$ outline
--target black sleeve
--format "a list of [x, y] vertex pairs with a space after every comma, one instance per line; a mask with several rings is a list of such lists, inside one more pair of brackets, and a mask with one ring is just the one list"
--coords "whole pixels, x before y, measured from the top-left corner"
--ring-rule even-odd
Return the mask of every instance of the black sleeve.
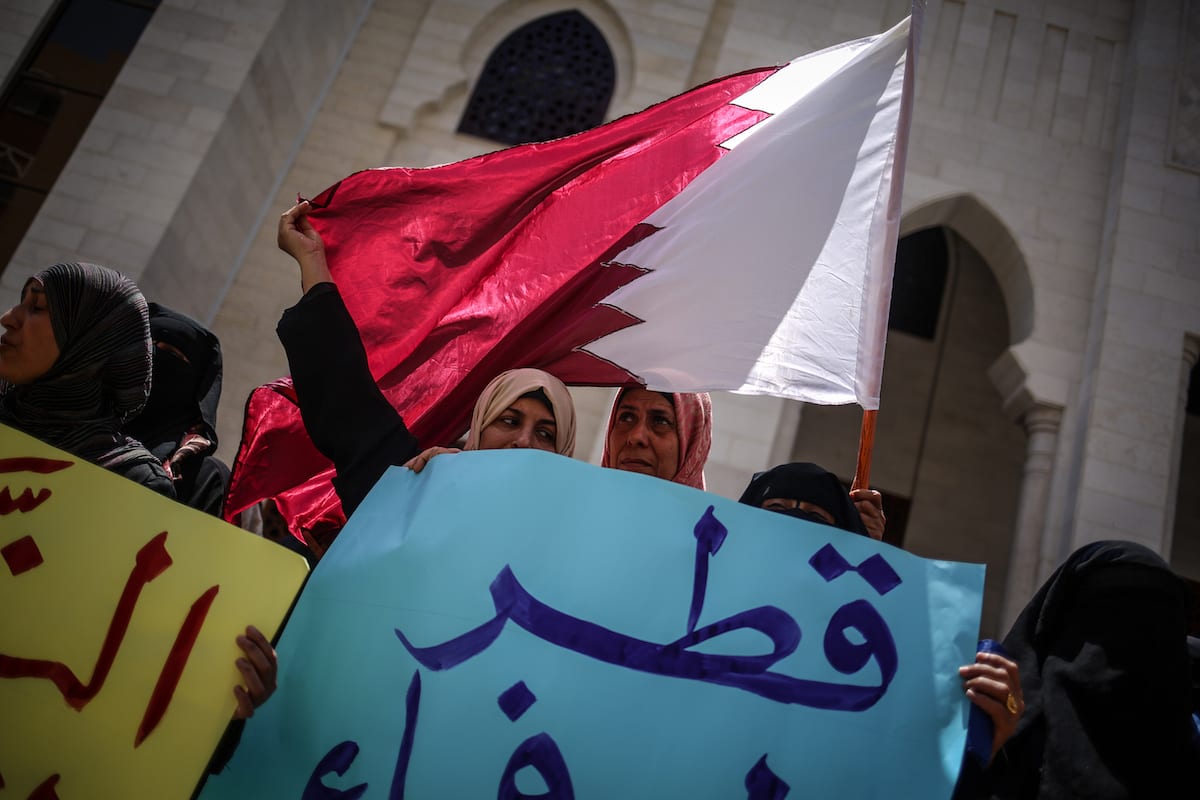
[[240, 719], [235, 719], [230, 721], [205, 770], [205, 777], [210, 774], [219, 774], [229, 762], [240, 743], [246, 720]]
[[177, 496], [173, 482], [167, 475], [160, 462], [147, 450], [143, 456], [111, 467], [109, 469], [157, 493], [174, 500]]
[[400, 414], [391, 406], [374, 381], [359, 333], [335, 285], [327, 282], [312, 287], [297, 304], [283, 313], [276, 331], [285, 350], [305, 427], [316, 447], [334, 463], [337, 475], [333, 481], [346, 515], [350, 516], [390, 465], [402, 465], [420, 452], [419, 444], [406, 427]]
[[177, 499], [186, 505], [221, 519], [230, 478], [230, 470], [224, 462], [212, 456], [206, 455], [193, 457], [184, 461], [178, 469], [181, 473], [175, 485]]

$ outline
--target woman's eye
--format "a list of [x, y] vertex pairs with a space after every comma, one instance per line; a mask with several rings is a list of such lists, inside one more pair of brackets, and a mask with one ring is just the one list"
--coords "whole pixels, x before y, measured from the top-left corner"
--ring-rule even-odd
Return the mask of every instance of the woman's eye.
[[536, 434], [541, 438], [547, 441], [554, 441], [556, 438], [556, 432], [546, 429], [537, 429]]
[[661, 427], [669, 427], [673, 425], [673, 421], [669, 418], [665, 416], [659, 416], [654, 419], [654, 425]]

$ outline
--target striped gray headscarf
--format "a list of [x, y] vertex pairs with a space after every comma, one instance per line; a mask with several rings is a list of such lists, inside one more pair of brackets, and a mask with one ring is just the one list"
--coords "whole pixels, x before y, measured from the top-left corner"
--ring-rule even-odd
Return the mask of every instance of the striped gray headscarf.
[[134, 282], [107, 267], [86, 263], [62, 263], [43, 270], [32, 276], [44, 285], [52, 328], [61, 355], [44, 375], [29, 383], [17, 386], [0, 380], [0, 420], [48, 443], [107, 468], [138, 461], [158, 463], [147, 450], [121, 432], [124, 423], [143, 408], [150, 390], [152, 355], [147, 303]]

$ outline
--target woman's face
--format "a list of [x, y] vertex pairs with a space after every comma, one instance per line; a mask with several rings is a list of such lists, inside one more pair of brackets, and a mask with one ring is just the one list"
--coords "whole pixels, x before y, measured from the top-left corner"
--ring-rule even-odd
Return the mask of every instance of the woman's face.
[[0, 323], [6, 331], [0, 337], [0, 377], [14, 384], [28, 384], [43, 376], [54, 364], [60, 353], [53, 331], [44, 287], [39, 280], [30, 280], [23, 291], [21, 302], [0, 317]]
[[557, 430], [554, 414], [540, 400], [530, 397], [522, 397], [515, 401], [480, 432], [479, 450], [510, 448], [530, 448], [556, 452]]
[[641, 389], [626, 391], [621, 397], [612, 426], [608, 434], [608, 450], [614, 468], [651, 475], [671, 481], [679, 470], [679, 438], [675, 413], [672, 403], [660, 393]]
[[777, 511], [785, 511], [798, 509], [814, 514], [823, 520], [829, 525], [836, 527], [834, 516], [822, 506], [806, 501], [800, 501], [790, 498], [767, 498], [761, 505], [762, 509]]

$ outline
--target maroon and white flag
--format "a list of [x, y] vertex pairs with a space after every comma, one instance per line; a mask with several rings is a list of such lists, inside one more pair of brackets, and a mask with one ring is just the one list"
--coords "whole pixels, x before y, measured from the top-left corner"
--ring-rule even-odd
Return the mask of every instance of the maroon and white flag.
[[[512, 367], [538, 366], [575, 385], [643, 384], [664, 391], [726, 390], [877, 409], [912, 87], [912, 42], [921, 17], [916, 3], [913, 16], [886, 33], [843, 44], [773, 67], [722, 78], [640, 112], [574, 136], [516, 147], [432, 169], [371, 169], [350, 176], [313, 199], [312, 221], [324, 238], [331, 269], [363, 338], [375, 379], [423, 445], [446, 444], [463, 433], [476, 395], [495, 374]], [[327, 462], [307, 442], [287, 380], [260, 387], [251, 397], [226, 509], [231, 516], [264, 497], [275, 497], [294, 528], [338, 518]]]

